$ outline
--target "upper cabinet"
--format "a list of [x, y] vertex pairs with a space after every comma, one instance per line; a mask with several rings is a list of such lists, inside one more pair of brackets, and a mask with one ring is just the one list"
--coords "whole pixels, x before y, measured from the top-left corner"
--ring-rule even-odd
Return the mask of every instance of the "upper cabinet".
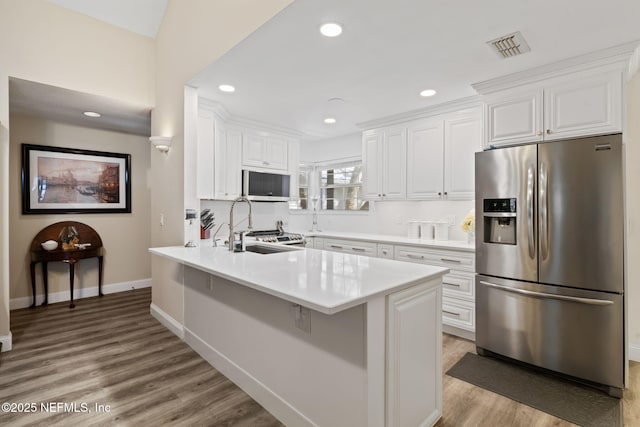
[[447, 115], [442, 117], [426, 119], [411, 125], [408, 129], [407, 186], [407, 198], [419, 200], [472, 200], [474, 196], [474, 176], [475, 152], [482, 150], [482, 120], [480, 111], [475, 110]]
[[471, 200], [474, 196], [474, 153], [482, 150], [482, 117], [480, 107], [412, 122], [408, 125], [372, 130], [363, 133], [364, 197], [375, 200]]
[[242, 141], [242, 165], [255, 168], [264, 169], [276, 170], [288, 172], [288, 141], [284, 138], [276, 136], [265, 136], [249, 132], [245, 132]]
[[197, 197], [201, 199], [234, 199], [239, 196], [241, 191], [240, 184], [241, 173], [240, 169], [241, 131], [231, 129], [227, 130], [224, 124], [209, 110], [200, 110], [198, 116], [197, 163], [197, 170], [196, 187]]
[[407, 146], [406, 129], [401, 127], [380, 130], [367, 131], [363, 135], [364, 194], [366, 199], [375, 200], [400, 200], [406, 198], [406, 172]]
[[507, 145], [568, 138], [582, 136], [620, 132], [622, 128], [622, 100], [623, 74], [621, 70], [599, 71], [590, 70], [572, 74], [570, 77], [561, 77], [547, 80], [542, 83], [520, 88], [501, 91], [487, 97], [485, 109], [486, 126], [485, 148]]

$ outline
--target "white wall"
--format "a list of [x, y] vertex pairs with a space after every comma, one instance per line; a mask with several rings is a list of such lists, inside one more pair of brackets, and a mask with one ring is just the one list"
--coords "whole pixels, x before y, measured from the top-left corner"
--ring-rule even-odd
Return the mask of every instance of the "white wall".
[[301, 163], [306, 163], [321, 162], [344, 158], [357, 157], [362, 157], [362, 138], [360, 132], [355, 134], [347, 135], [325, 140], [315, 141], [304, 141], [300, 143], [300, 159]]
[[[10, 292], [12, 300], [31, 296], [29, 265], [29, 247], [34, 236], [43, 228], [56, 222], [72, 220], [84, 223], [95, 229], [101, 237], [105, 248], [104, 269], [104, 285], [128, 283], [151, 278], [149, 246], [150, 242], [150, 230], [148, 226], [150, 195], [148, 176], [150, 165], [149, 140], [145, 137], [110, 131], [80, 127], [32, 117], [11, 114], [10, 159], [10, 231], [11, 251]], [[132, 213], [111, 214], [76, 214], [72, 215], [56, 214], [23, 215], [21, 209], [21, 143], [131, 154]], [[75, 298], [82, 294], [82, 289], [97, 287], [98, 283], [97, 258], [79, 262], [76, 268], [77, 275]], [[49, 293], [68, 291], [69, 286], [68, 265], [60, 263], [51, 263], [49, 267]], [[42, 294], [42, 278], [38, 267], [36, 285], [37, 293]]]
[[629, 329], [628, 333], [630, 348], [630, 358], [640, 361], [640, 265], [638, 261], [640, 257], [640, 193], [637, 188], [640, 183], [640, 73], [636, 73], [628, 84], [626, 97], [627, 101], [626, 165], [626, 195], [628, 228], [627, 229], [627, 293], [628, 319]]
[[8, 77], [14, 77], [88, 93], [110, 97], [138, 106], [152, 107], [154, 100], [154, 66], [155, 47], [153, 39], [130, 32], [58, 6], [43, 0], [0, 0], [0, 119], [3, 125], [0, 137], [2, 163], [0, 181], [0, 309], [0, 337], [9, 335], [9, 232], [9, 116]]
[[[228, 51], [293, 0], [170, 0], [167, 6], [161, 27], [156, 38], [156, 63], [155, 107], [152, 113], [152, 135], [173, 136], [172, 149], [167, 155], [153, 150], [151, 157], [152, 172], [151, 213], [151, 246], [164, 246], [184, 243], [184, 209], [199, 204], [190, 195], [196, 194], [191, 187], [195, 182], [195, 168], [185, 170], [185, 152], [195, 149], [194, 140], [184, 138], [191, 133], [185, 126], [184, 112], [185, 86], [197, 73]], [[153, 303], [178, 322], [183, 322], [183, 301], [182, 270], [176, 263], [152, 256]], [[161, 214], [165, 217], [165, 225], [161, 227], [159, 219]], [[191, 162], [188, 155], [186, 161]]]

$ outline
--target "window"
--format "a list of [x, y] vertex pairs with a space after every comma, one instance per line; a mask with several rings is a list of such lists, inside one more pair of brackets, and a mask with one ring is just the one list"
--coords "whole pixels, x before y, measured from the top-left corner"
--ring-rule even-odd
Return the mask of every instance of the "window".
[[322, 166], [319, 170], [320, 178], [319, 182], [320, 186], [320, 210], [332, 210], [355, 211], [369, 210], [369, 202], [363, 199], [362, 178], [362, 164], [360, 162], [348, 164]]

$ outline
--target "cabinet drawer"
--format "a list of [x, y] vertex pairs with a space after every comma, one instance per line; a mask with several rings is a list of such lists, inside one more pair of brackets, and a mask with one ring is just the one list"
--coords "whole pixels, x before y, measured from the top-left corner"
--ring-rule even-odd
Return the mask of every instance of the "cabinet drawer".
[[475, 254], [473, 253], [443, 250], [439, 250], [405, 246], [395, 246], [395, 258], [396, 260], [448, 267], [454, 272], [459, 271], [475, 272]]
[[475, 305], [473, 302], [455, 299], [456, 298], [443, 297], [442, 307], [443, 323], [455, 327], [475, 332]]
[[391, 259], [393, 259], [394, 255], [394, 249], [392, 245], [380, 244], [378, 244], [378, 248], [377, 253], [378, 258]]
[[332, 239], [325, 239], [324, 245], [324, 249], [330, 251], [343, 252], [375, 257], [377, 253], [377, 244], [370, 242], [355, 241]]
[[475, 288], [474, 275], [469, 273], [457, 272], [448, 274], [443, 277], [443, 296], [465, 299], [469, 299], [474, 302], [475, 296]]

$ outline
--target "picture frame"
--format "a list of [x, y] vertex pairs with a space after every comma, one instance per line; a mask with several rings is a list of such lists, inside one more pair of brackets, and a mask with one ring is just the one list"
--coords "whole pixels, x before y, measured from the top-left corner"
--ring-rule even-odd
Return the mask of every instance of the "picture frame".
[[27, 144], [22, 144], [22, 214], [67, 214], [90, 213], [131, 213], [131, 154], [126, 154]]

